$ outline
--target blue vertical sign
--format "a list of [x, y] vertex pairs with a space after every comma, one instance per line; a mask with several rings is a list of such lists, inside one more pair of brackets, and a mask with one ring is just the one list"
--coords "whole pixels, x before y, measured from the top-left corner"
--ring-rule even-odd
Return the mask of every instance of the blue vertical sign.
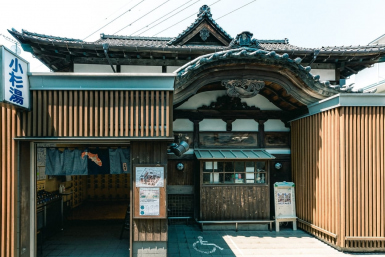
[[1, 77], [0, 84], [0, 102], [8, 103], [24, 109], [30, 109], [30, 93], [28, 76], [29, 68], [29, 63], [8, 49], [1, 45], [0, 60]]

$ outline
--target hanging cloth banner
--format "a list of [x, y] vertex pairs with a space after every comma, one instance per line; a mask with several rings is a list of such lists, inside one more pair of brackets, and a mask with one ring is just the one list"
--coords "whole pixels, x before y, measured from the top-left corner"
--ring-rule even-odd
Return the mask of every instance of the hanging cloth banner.
[[88, 173], [88, 159], [82, 156], [82, 151], [78, 149], [71, 150], [69, 149], [65, 149], [64, 152], [64, 169], [65, 175], [87, 175]]
[[110, 170], [110, 174], [116, 174], [129, 173], [129, 158], [130, 154], [129, 149], [125, 148], [119, 148], [115, 149], [109, 149]]
[[82, 156], [88, 157], [88, 175], [109, 174], [110, 174], [110, 172], [109, 149], [90, 149], [92, 150], [87, 150], [82, 153]]
[[64, 152], [60, 151], [57, 149], [48, 148], [46, 152], [46, 175], [66, 175], [64, 169]]
[[130, 165], [129, 158], [130, 154], [129, 149], [125, 148], [109, 149], [88, 149], [84, 150], [74, 149], [75, 150], [65, 149], [63, 152], [56, 148], [48, 148], [46, 158], [46, 175], [88, 175], [111, 174], [115, 174], [130, 173]]

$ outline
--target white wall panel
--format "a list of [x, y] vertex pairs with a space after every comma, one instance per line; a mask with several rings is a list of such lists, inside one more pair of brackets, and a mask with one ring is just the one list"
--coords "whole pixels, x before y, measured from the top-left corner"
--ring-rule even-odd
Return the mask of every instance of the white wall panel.
[[258, 124], [255, 120], [237, 119], [239, 120], [235, 120], [232, 124], [232, 131], [250, 131], [248, 132], [254, 131], [258, 131]]
[[201, 131], [226, 131], [226, 124], [223, 120], [217, 119], [205, 119], [199, 123], [200, 132]]
[[121, 68], [121, 73], [162, 73], [162, 67], [160, 66], [149, 66], [131, 65], [122, 65]]
[[267, 120], [264, 124], [265, 131], [290, 131], [290, 128], [285, 127], [285, 124], [280, 120], [274, 119], [270, 119], [272, 120]]
[[[90, 64], [74, 64], [74, 72], [77, 73], [113, 73], [113, 71], [110, 65], [106, 65]], [[114, 65], [115, 71], [116, 69], [116, 65]]]
[[193, 130], [193, 122], [187, 119], [178, 119], [173, 122], [173, 130], [175, 131], [192, 132]]

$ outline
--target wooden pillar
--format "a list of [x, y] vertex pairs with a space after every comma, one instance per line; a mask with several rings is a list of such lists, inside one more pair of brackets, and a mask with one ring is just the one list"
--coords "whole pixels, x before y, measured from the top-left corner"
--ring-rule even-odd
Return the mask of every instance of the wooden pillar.
[[193, 130], [193, 148], [195, 149], [199, 148], [199, 123], [203, 120], [201, 119], [202, 120], [194, 119], [190, 119], [191, 123], [192, 121], [194, 125]]
[[231, 132], [232, 130], [232, 123], [236, 120], [234, 119], [222, 119], [225, 123], [226, 121], [226, 130], [227, 132]]
[[[135, 195], [132, 195], [131, 200], [131, 235], [130, 256], [136, 257], [137, 256], [152, 256], [167, 257], [168, 227], [167, 218], [135, 218], [134, 216], [138, 211], [139, 206], [134, 202]], [[135, 141], [131, 143], [132, 173], [135, 173], [134, 166], [137, 165], [150, 165], [159, 164], [164, 166], [164, 186], [165, 194], [167, 197], [167, 150], [168, 142], [157, 142], [153, 141], [151, 142]], [[132, 180], [131, 184], [131, 192], [137, 195], [137, 192], [133, 192], [133, 190], [137, 190]], [[135, 175], [133, 174], [131, 179], [135, 181]], [[159, 204], [163, 204], [161, 198]], [[163, 206], [163, 207], [167, 210], [167, 206]]]
[[258, 147], [260, 148], [264, 148], [265, 146], [265, 134], [264, 123], [268, 120], [256, 120], [254, 121], [258, 122]]

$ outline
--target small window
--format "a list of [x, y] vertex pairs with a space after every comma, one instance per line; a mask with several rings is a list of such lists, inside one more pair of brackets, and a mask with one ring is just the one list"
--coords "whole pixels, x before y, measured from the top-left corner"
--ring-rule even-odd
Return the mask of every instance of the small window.
[[258, 161], [254, 162], [248, 161], [249, 162], [238, 161], [230, 162], [203, 162], [203, 184], [268, 184], [267, 178], [266, 161]]

